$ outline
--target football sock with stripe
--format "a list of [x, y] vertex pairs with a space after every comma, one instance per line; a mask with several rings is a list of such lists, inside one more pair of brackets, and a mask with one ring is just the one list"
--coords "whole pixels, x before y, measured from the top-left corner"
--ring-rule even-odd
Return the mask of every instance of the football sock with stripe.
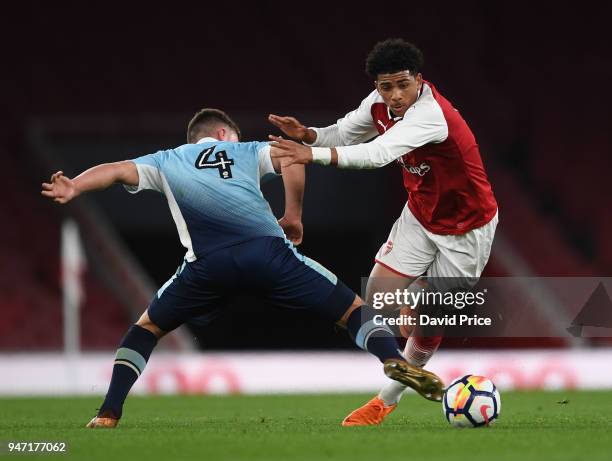
[[367, 351], [379, 358], [383, 363], [388, 359], [394, 358], [404, 360], [395, 337], [391, 329], [386, 325], [379, 325], [373, 318], [381, 312], [366, 305], [362, 305], [353, 311], [347, 319], [347, 329], [350, 335], [358, 347]]
[[413, 365], [419, 367], [424, 367], [439, 347], [443, 338], [442, 336], [411, 336], [408, 340], [405, 347], [404, 352], [407, 361]]
[[137, 325], [132, 325], [123, 338], [116, 353], [110, 385], [104, 401], [98, 413], [98, 416], [107, 416], [109, 411], [111, 412], [113, 417], [120, 418], [122, 414], [122, 410], [124, 402], [131, 388], [143, 371], [152, 351], [157, 343], [157, 339], [155, 335], [148, 330]]

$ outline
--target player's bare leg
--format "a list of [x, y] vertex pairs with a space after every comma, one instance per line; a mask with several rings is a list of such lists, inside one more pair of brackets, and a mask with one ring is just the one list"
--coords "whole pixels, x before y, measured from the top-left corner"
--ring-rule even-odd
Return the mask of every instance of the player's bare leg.
[[107, 395], [98, 414], [85, 426], [89, 428], [115, 428], [121, 416], [123, 403], [130, 389], [142, 372], [150, 354], [159, 339], [166, 333], [153, 324], [145, 311], [137, 322], [128, 331], [124, 337], [117, 352], [113, 369], [113, 374]]
[[[385, 374], [393, 380], [381, 390], [379, 394], [364, 405], [347, 416], [342, 423], [343, 426], [355, 426], [379, 424], [396, 408], [401, 396], [407, 387], [413, 388], [421, 395], [431, 400], [437, 401], [441, 400], [443, 391], [443, 382], [434, 374], [422, 369], [422, 365], [404, 360], [388, 360], [384, 366]], [[410, 277], [396, 273], [377, 263], [371, 273], [366, 290], [366, 294], [369, 304], [373, 302], [374, 293], [393, 292], [397, 289], [402, 290], [408, 287], [415, 281], [417, 277]], [[411, 332], [405, 329], [401, 333], [407, 337]], [[404, 357], [411, 357], [406, 350], [404, 350]]]

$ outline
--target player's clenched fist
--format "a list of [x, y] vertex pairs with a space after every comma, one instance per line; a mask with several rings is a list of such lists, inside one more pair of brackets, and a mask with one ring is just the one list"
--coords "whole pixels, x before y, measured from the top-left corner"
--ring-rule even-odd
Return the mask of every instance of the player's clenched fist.
[[64, 204], [68, 202], [78, 194], [73, 180], [65, 176], [62, 171], [59, 171], [50, 177], [50, 183], [42, 183], [42, 189], [41, 194], [52, 199], [57, 203]]
[[282, 217], [278, 222], [281, 227], [285, 233], [286, 237], [296, 246], [301, 244], [303, 237], [303, 225], [300, 219], [291, 219], [287, 217]]

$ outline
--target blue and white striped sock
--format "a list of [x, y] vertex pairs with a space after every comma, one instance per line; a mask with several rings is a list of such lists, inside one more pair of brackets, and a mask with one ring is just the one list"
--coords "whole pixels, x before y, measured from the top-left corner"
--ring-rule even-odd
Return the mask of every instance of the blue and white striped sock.
[[124, 402], [131, 388], [143, 371], [152, 351], [157, 343], [157, 339], [155, 335], [146, 329], [136, 325], [132, 325], [122, 340], [116, 354], [111, 381], [106, 397], [98, 413], [99, 416], [111, 416], [117, 418], [121, 417]]
[[392, 331], [388, 326], [377, 324], [373, 318], [381, 312], [366, 305], [362, 305], [351, 313], [347, 321], [347, 329], [357, 346], [369, 352], [379, 358], [380, 361], [384, 363], [387, 359], [394, 358], [404, 360], [398, 343]]

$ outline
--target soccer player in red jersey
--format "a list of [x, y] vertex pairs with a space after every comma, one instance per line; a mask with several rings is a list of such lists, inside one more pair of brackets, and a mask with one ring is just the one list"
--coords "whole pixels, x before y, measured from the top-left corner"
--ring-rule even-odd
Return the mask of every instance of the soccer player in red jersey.
[[[272, 157], [281, 158], [284, 163], [313, 163], [352, 169], [369, 169], [382, 167], [394, 161], [402, 168], [404, 184], [408, 194], [407, 205], [391, 229], [388, 239], [377, 253], [366, 291], [367, 302], [372, 305], [374, 293], [407, 289], [421, 276], [478, 280], [488, 260], [498, 219], [497, 204], [483, 166], [478, 145], [470, 128], [457, 110], [430, 82], [424, 80], [420, 72], [423, 62], [422, 52], [412, 44], [400, 39], [388, 39], [375, 45], [366, 62], [366, 71], [374, 80], [375, 90], [362, 101], [359, 107], [326, 128], [308, 128], [292, 117], [270, 115], [269, 120], [285, 134], [301, 143], [273, 136]], [[396, 407], [406, 386], [391, 381], [377, 396], [345, 418], [344, 426], [379, 424]], [[442, 337], [412, 334], [405, 345], [404, 356], [414, 366], [424, 367], [440, 344]]]

